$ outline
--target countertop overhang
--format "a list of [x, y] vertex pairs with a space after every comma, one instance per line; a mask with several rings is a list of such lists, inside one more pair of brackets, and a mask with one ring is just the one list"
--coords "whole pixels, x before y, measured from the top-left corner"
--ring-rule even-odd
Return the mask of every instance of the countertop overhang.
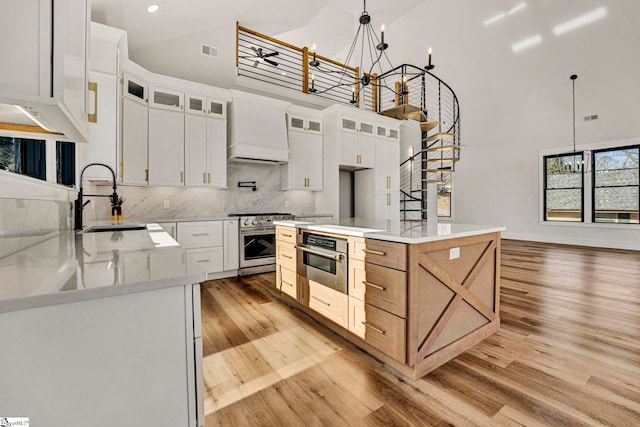
[[302, 221], [273, 221], [277, 225], [294, 227], [306, 230], [369, 238], [393, 242], [413, 244], [429, 242], [504, 231], [507, 227], [496, 225], [487, 225], [465, 224], [442, 222], [400, 221], [381, 221], [359, 218], [344, 218], [330, 221], [320, 219], [316, 220], [310, 219]]
[[146, 230], [87, 233], [64, 231], [42, 242], [0, 259], [0, 313], [113, 296], [181, 285], [197, 283], [206, 280], [206, 275], [200, 266], [192, 262], [183, 248], [156, 224], [148, 224]]

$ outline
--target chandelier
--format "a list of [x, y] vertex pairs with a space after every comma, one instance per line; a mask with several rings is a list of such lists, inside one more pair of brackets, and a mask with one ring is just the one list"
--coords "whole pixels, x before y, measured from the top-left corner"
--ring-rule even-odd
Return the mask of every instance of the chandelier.
[[[394, 67], [386, 53], [389, 45], [385, 40], [385, 24], [381, 24], [379, 38], [371, 23], [371, 17], [366, 9], [366, 0], [363, 0], [363, 11], [359, 18], [359, 25], [344, 62], [340, 68], [328, 67], [319, 60], [316, 55], [316, 47], [314, 43], [310, 50], [312, 57], [308, 64], [310, 73], [311, 83], [309, 92], [313, 94], [326, 93], [339, 87], [352, 86], [352, 93], [351, 104], [359, 104], [361, 95], [368, 86], [379, 90], [383, 88], [390, 91], [399, 96], [404, 96], [408, 95], [407, 86], [407, 79], [412, 76], [424, 74], [424, 71], [416, 73], [416, 69], [429, 71], [435, 68], [431, 61], [432, 49], [428, 48], [428, 65], [422, 68], [402, 66]], [[320, 89], [316, 88], [315, 80], [317, 74], [338, 74], [337, 78], [333, 80], [333, 85]], [[393, 79], [395, 75], [398, 84], [393, 88], [384, 83], [389, 78]], [[359, 51], [359, 67], [350, 66], [350, 64]], [[379, 79], [379, 77], [384, 75], [385, 79]], [[354, 77], [354, 70], [358, 71]]]

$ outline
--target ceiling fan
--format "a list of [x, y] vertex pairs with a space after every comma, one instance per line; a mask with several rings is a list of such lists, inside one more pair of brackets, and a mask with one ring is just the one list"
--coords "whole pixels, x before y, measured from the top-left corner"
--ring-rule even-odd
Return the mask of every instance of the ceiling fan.
[[250, 59], [254, 59], [255, 57], [255, 61], [252, 67], [257, 67], [261, 62], [265, 62], [273, 66], [278, 66], [278, 63], [272, 60], [268, 59], [268, 58], [280, 55], [278, 51], [274, 51], [269, 53], [264, 53], [262, 48], [257, 48], [251, 45], [251, 49], [254, 51], [255, 55], [246, 56], [242, 56], [241, 58]]

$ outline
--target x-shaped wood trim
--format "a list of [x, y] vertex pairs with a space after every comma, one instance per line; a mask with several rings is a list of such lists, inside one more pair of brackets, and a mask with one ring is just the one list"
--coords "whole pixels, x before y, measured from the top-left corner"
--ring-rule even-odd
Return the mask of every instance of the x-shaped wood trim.
[[476, 310], [490, 321], [495, 320], [496, 314], [492, 309], [488, 307], [477, 297], [468, 290], [478, 276], [482, 269], [496, 249], [496, 242], [494, 239], [486, 248], [462, 284], [458, 283], [458, 281], [442, 268], [425, 253], [420, 254], [418, 258], [419, 265], [431, 274], [443, 284], [453, 291], [455, 295], [437, 321], [431, 332], [424, 339], [418, 348], [418, 360], [422, 360], [427, 354], [429, 350], [440, 335], [450, 320], [459, 304], [464, 300]]

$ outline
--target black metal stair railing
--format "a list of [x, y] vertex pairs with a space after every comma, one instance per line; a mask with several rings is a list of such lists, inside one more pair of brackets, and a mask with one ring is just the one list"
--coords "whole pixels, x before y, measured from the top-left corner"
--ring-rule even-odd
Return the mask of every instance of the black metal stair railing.
[[427, 220], [426, 190], [428, 182], [438, 182], [438, 202], [443, 204], [444, 208], [440, 216], [451, 216], [451, 175], [455, 170], [455, 165], [460, 156], [460, 110], [457, 96], [451, 87], [443, 80], [426, 70], [409, 64], [404, 64], [377, 77], [378, 89], [377, 109], [379, 113], [404, 105], [408, 111], [417, 110], [424, 113], [420, 120], [422, 123], [429, 122], [422, 134], [419, 149], [415, 154], [401, 163], [401, 219]]

